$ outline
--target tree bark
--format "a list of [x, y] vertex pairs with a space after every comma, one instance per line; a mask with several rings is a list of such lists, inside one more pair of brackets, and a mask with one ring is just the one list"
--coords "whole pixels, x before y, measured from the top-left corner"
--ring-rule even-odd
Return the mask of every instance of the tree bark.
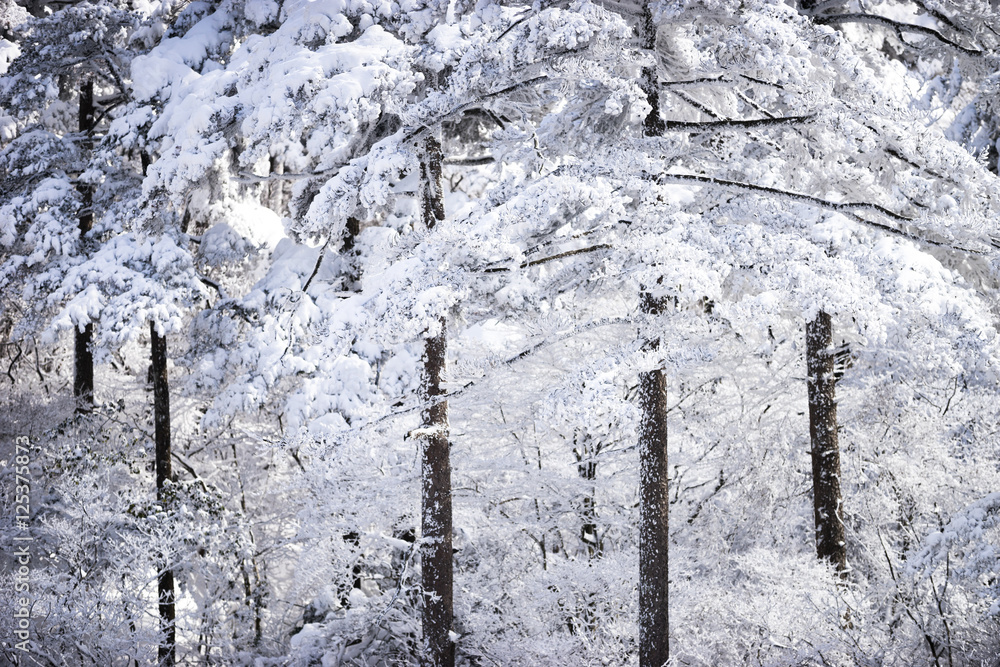
[[596, 491], [595, 486], [597, 466], [596, 457], [601, 452], [601, 444], [589, 434], [578, 429], [574, 436], [574, 453], [578, 464], [577, 468], [580, 478], [585, 481], [585, 490], [580, 501], [580, 509], [581, 527], [580, 538], [588, 557], [592, 559], [601, 557], [603, 545], [598, 532], [596, 509]]
[[[668, 482], [666, 378], [661, 369], [640, 373], [638, 398], [641, 414], [639, 433], [640, 468], [639, 625], [639, 667], [662, 667], [669, 657], [668, 576]], [[660, 313], [662, 303], [645, 292], [640, 300], [642, 313], [653, 315]], [[644, 346], [648, 351], [659, 345], [659, 339], [647, 341]]]
[[[88, 412], [93, 409], [94, 377], [94, 367], [92, 347], [93, 328], [92, 323], [87, 323], [83, 331], [75, 328], [74, 361], [75, 370], [73, 388], [77, 406], [77, 412]], [[78, 123], [79, 130], [85, 137], [83, 144], [85, 152], [89, 147], [89, 134], [93, 131], [95, 114], [93, 79], [86, 81], [80, 88]], [[81, 197], [81, 212], [78, 219], [81, 242], [86, 247], [85, 235], [93, 229], [92, 196], [92, 187], [78, 182], [77, 189]]]
[[[451, 472], [447, 401], [439, 399], [444, 393], [441, 385], [446, 363], [446, 322], [442, 316], [438, 334], [426, 337], [421, 385], [421, 397], [425, 407], [422, 413], [424, 434], [422, 438], [422, 536], [421, 557], [423, 596], [422, 624], [423, 628], [423, 650], [420, 661], [422, 667], [453, 667], [455, 660], [455, 646], [450, 637], [453, 619], [453, 570]], [[429, 136], [426, 141], [423, 171], [422, 209], [425, 226], [430, 229], [445, 217], [441, 177], [442, 147], [435, 137]]]
[[445, 217], [444, 200], [442, 186], [442, 165], [443, 159], [441, 143], [429, 132], [425, 144], [425, 153], [422, 165], [422, 214], [425, 225], [428, 230], [433, 228], [437, 222], [443, 221]]
[[832, 563], [842, 578], [847, 576], [846, 544], [841, 509], [840, 467], [834, 369], [834, 355], [831, 316], [821, 310], [815, 319], [806, 323], [806, 349], [811, 450], [813, 482], [815, 534], [818, 557]]
[[[639, 667], [662, 667], [669, 658], [668, 571], [668, 484], [666, 379], [662, 370], [657, 369], [640, 374], [638, 398], [641, 412], [639, 433], [640, 467], [639, 624]], [[641, 85], [651, 109], [644, 120], [643, 131], [646, 137], [662, 136], [666, 125], [660, 116], [657, 68], [655, 62], [641, 70]], [[643, 3], [642, 12], [636, 31], [643, 49], [648, 53], [655, 53], [656, 30], [649, 3]], [[662, 311], [664, 301], [644, 292], [640, 296], [640, 308], [643, 314], [656, 315]], [[659, 338], [645, 341], [644, 350], [655, 349], [659, 344]]]
[[447, 402], [438, 398], [442, 395], [441, 381], [445, 365], [446, 342], [445, 323], [442, 318], [440, 334], [426, 339], [423, 363], [422, 397], [426, 405], [423, 415], [423, 427], [429, 432], [423, 437], [422, 466], [422, 545], [421, 552], [423, 595], [423, 620], [424, 650], [420, 663], [426, 667], [451, 667], [454, 663], [455, 647], [449, 636], [453, 618], [453, 577], [450, 443], [448, 431]]
[[[171, 459], [170, 405], [167, 369], [167, 350], [165, 337], [158, 334], [155, 326], [151, 321], [150, 325], [151, 345], [151, 357], [154, 399], [155, 451], [155, 469], [157, 500], [163, 506], [169, 501], [166, 491], [167, 482], [172, 478]], [[162, 637], [158, 652], [160, 667], [173, 667], [176, 659], [175, 610], [174, 578], [172, 570], [161, 564], [158, 580], [158, 596], [161, 633]]]

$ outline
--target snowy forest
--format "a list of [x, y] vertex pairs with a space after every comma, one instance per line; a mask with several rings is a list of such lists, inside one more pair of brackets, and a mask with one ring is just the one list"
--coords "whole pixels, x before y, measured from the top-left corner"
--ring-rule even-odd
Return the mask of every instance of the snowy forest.
[[1000, 666], [1000, 2], [968, 0], [0, 0], [0, 665], [56, 667], [291, 666]]

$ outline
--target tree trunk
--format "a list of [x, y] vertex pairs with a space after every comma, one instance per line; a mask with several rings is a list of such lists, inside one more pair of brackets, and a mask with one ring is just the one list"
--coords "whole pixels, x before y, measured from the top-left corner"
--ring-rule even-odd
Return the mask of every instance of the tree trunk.
[[847, 576], [846, 546], [841, 512], [840, 463], [836, 407], [832, 327], [830, 315], [821, 311], [815, 319], [806, 323], [806, 349], [811, 450], [813, 481], [816, 546], [819, 558], [826, 559], [833, 564], [842, 578]]
[[[666, 381], [663, 370], [657, 369], [640, 374], [638, 398], [641, 412], [639, 433], [640, 467], [639, 626], [639, 667], [662, 667], [669, 657], [668, 574], [668, 483]], [[642, 69], [640, 83], [651, 109], [644, 120], [644, 136], [661, 136], [666, 128], [659, 112], [659, 91], [656, 63]], [[649, 3], [644, 3], [636, 32], [642, 47], [648, 54], [655, 51], [656, 31]], [[658, 315], [664, 306], [662, 301], [645, 292], [640, 295], [640, 310], [647, 315]], [[649, 351], [659, 345], [659, 339], [646, 340], [644, 348]]]
[[[263, 189], [263, 204], [278, 215], [282, 216], [286, 215], [286, 202], [285, 193], [286, 179], [276, 179], [268, 182]], [[273, 155], [270, 159], [270, 174], [275, 175], [280, 175], [284, 174], [284, 159]]]
[[422, 215], [425, 226], [428, 230], [433, 228], [437, 222], [443, 221], [445, 217], [444, 202], [442, 183], [442, 163], [443, 159], [441, 143], [430, 133], [425, 141], [425, 153], [422, 165]]
[[[422, 540], [421, 555], [423, 598], [423, 650], [420, 663], [425, 667], [453, 667], [455, 660], [455, 646], [450, 637], [453, 618], [453, 571], [451, 473], [447, 402], [438, 398], [445, 393], [441, 386], [446, 360], [446, 321], [441, 317], [439, 333], [425, 340], [421, 394], [425, 407], [422, 414], [424, 434], [422, 441]], [[425, 226], [429, 229], [444, 218], [444, 205], [441, 178], [442, 147], [435, 137], [429, 136], [426, 141], [423, 175], [422, 209]]]
[[[92, 347], [93, 326], [88, 322], [83, 331], [75, 328], [75, 372], [73, 388], [78, 412], [88, 412], [93, 409], [94, 377], [94, 367]], [[83, 146], [86, 154], [89, 144], [89, 134], [93, 131], [95, 114], [93, 80], [88, 80], [80, 88], [78, 125], [79, 130], [84, 136]], [[81, 196], [81, 213], [78, 219], [82, 245], [86, 246], [85, 235], [93, 229], [92, 196], [92, 189], [87, 185], [78, 182], [77, 189]]]
[[650, 66], [642, 68], [640, 76], [640, 85], [651, 108], [644, 120], [643, 128], [645, 136], [651, 137], [662, 136], [666, 129], [665, 121], [660, 117], [659, 106], [659, 89], [655, 56], [656, 28], [654, 24], [650, 6], [647, 1], [643, 6], [636, 32], [641, 44], [642, 49], [654, 57], [654, 63]]
[[442, 395], [441, 381], [445, 365], [446, 342], [445, 323], [442, 318], [440, 334], [428, 338], [425, 343], [422, 397], [426, 405], [423, 415], [423, 427], [429, 431], [423, 438], [422, 467], [422, 531], [423, 543], [421, 551], [423, 593], [423, 619], [424, 651], [420, 663], [428, 667], [449, 667], [454, 665], [454, 645], [449, 636], [453, 618], [453, 573], [450, 445], [448, 431], [447, 402], [436, 398]]
[[[150, 322], [151, 346], [151, 357], [154, 399], [155, 449], [155, 468], [157, 499], [161, 505], [167, 505], [166, 483], [172, 478], [169, 387], [168, 383], [166, 338], [157, 333], [155, 325]], [[160, 667], [172, 667], [175, 663], [176, 642], [175, 629], [175, 602], [173, 571], [162, 564], [158, 579], [158, 592], [161, 638], [158, 654]]]
[[577, 430], [574, 436], [574, 451], [578, 464], [577, 468], [580, 478], [585, 480], [586, 488], [580, 500], [581, 529], [580, 538], [588, 558], [599, 558], [603, 550], [603, 545], [599, 535], [596, 512], [595, 487], [597, 464], [595, 459], [601, 449], [601, 443], [597, 441], [587, 433]]
[[[640, 467], [639, 628], [639, 667], [662, 667], [669, 658], [668, 578], [668, 481], [666, 379], [661, 369], [640, 373], [638, 398], [641, 414], [639, 433]], [[645, 292], [641, 299], [641, 309], [644, 314], [656, 315], [661, 311], [661, 303]], [[648, 351], [658, 346], [659, 340], [648, 340], [644, 346]]]

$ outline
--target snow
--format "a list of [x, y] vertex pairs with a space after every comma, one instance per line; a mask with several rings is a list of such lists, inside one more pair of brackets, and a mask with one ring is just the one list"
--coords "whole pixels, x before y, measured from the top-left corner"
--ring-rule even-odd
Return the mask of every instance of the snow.
[[[53, 615], [38, 641], [68, 661], [146, 663], [157, 642], [151, 554], [163, 554], [177, 575], [180, 649], [195, 656], [205, 627], [218, 662], [407, 664], [420, 660], [420, 585], [422, 444], [443, 427], [428, 423], [423, 354], [429, 337], [443, 336], [454, 535], [456, 625], [449, 636], [471, 661], [493, 664], [634, 664], [637, 648], [641, 455], [651, 415], [647, 380], [665, 380], [669, 457], [672, 659], [679, 664], [907, 664], [947, 641], [943, 620], [980, 659], [998, 646], [986, 615], [997, 613], [997, 344], [993, 287], [1000, 180], [966, 151], [996, 133], [986, 113], [992, 82], [981, 66], [915, 50], [897, 61], [886, 55], [882, 29], [820, 25], [787, 2], [675, 3], [658, 15], [657, 55], [664, 119], [704, 124], [644, 137], [640, 126], [651, 108], [640, 75], [654, 55], [637, 50], [632, 17], [590, 2], [548, 6], [345, 0], [142, 2], [124, 11], [132, 80], [125, 104], [110, 110], [93, 149], [74, 140], [75, 93], [1, 74], [0, 330], [4, 335], [4, 404], [21, 390], [38, 410], [0, 414], [0, 433], [40, 424], [38, 500], [48, 547], [73, 568], [37, 567], [32, 584]], [[804, 322], [829, 313], [842, 376], [835, 387], [851, 585], [815, 557]], [[178, 501], [153, 502], [147, 379], [149, 324], [168, 339]], [[98, 364], [97, 411], [70, 421], [45, 401], [72, 393], [71, 336], [92, 323]], [[490, 165], [444, 165], [444, 219], [427, 224], [425, 138], [439, 135], [448, 158], [491, 156]], [[940, 25], [913, 4], [876, 2], [866, 9], [931, 26]], [[80, 242], [81, 181], [94, 184], [95, 230]], [[258, 601], [266, 602], [261, 653], [247, 630]], [[705, 176], [704, 184], [656, 184], [660, 174]], [[719, 128], [710, 121], [767, 119], [767, 126]], [[118, 85], [102, 68], [102, 95]], [[58, 609], [93, 609], [94, 617], [59, 613]], [[140, 150], [155, 158], [143, 175]]]

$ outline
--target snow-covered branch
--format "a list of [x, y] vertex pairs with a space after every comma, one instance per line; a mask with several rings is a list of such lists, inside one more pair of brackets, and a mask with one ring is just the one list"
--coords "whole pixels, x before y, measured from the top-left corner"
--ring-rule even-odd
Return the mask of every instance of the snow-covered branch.
[[716, 129], [755, 128], [782, 125], [789, 125], [809, 122], [815, 119], [815, 115], [799, 115], [801, 116], [773, 117], [753, 119], [737, 119], [699, 122], [679, 121], [665, 121], [665, 129], [677, 131], [698, 131]]
[[835, 24], [854, 23], [885, 26], [894, 30], [902, 38], [903, 33], [912, 33], [930, 37], [948, 47], [970, 56], [985, 56], [986, 54], [983, 50], [976, 48], [969, 48], [961, 45], [932, 28], [914, 24], [900, 22], [886, 17], [861, 13], [849, 13], [839, 15], [814, 17], [814, 21], [821, 24]]
[[[587, 247], [570, 250], [550, 256], [533, 260], [522, 262], [518, 268], [525, 268], [538, 265], [576, 255], [592, 252], [603, 249], [607, 249], [612, 246], [603, 243]], [[481, 270], [485, 273], [491, 273], [509, 271], [510, 269], [506, 267], [492, 267]]]
[[935, 240], [912, 233], [904, 229], [870, 220], [859, 215], [858, 211], [870, 211], [886, 217], [896, 222], [904, 224], [913, 222], [912, 219], [894, 212], [880, 205], [867, 202], [836, 202], [808, 195], [770, 187], [724, 180], [707, 176], [684, 174], [664, 174], [655, 175], [652, 179], [659, 184], [706, 185], [733, 191], [765, 195], [809, 205], [826, 210], [843, 214], [855, 221], [870, 227], [908, 239], [917, 243], [949, 248], [971, 254], [984, 254], [983, 251], [956, 245], [948, 242]]
[[548, 75], [540, 75], [530, 79], [512, 84], [501, 89], [485, 94], [474, 100], [458, 105], [440, 116], [415, 128], [410, 129], [404, 136], [403, 143], [414, 140], [430, 128], [446, 120], [453, 118], [466, 111], [479, 107], [485, 102], [534, 84], [548, 79]]

